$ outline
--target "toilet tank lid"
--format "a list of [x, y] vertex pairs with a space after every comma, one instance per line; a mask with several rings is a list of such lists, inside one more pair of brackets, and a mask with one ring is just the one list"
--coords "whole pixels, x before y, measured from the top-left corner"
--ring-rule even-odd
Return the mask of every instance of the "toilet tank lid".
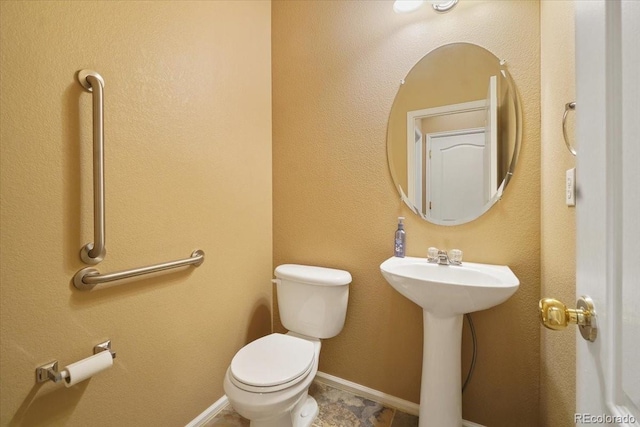
[[349, 272], [342, 270], [323, 267], [293, 264], [285, 264], [276, 267], [275, 272], [276, 278], [323, 286], [336, 286], [351, 284], [352, 278]]

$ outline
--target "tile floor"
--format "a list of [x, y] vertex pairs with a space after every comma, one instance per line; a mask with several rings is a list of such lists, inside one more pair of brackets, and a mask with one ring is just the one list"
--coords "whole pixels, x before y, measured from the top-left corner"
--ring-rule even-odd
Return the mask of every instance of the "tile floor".
[[[314, 427], [418, 427], [418, 417], [400, 411], [365, 398], [359, 397], [349, 393], [315, 381], [310, 387], [309, 394], [315, 398], [319, 407], [319, 415], [312, 425]], [[249, 421], [239, 416], [229, 405], [204, 426], [209, 427], [249, 427]]]

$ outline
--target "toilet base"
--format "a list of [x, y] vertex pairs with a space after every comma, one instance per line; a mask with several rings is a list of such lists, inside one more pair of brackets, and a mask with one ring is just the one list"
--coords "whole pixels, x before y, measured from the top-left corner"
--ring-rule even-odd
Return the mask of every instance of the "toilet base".
[[250, 427], [310, 427], [320, 411], [314, 398], [306, 394], [294, 407], [291, 412], [284, 413], [277, 417], [266, 420], [250, 420]]
[[291, 416], [293, 423], [293, 427], [310, 427], [313, 422], [316, 418], [319, 412], [318, 404], [314, 398], [308, 395], [307, 394], [306, 398], [300, 408], [294, 408]]

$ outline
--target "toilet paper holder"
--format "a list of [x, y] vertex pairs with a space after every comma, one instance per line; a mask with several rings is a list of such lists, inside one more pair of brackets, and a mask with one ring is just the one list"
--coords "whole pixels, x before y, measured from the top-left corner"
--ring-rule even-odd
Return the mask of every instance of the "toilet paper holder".
[[[51, 362], [43, 365], [36, 368], [36, 379], [37, 383], [42, 383], [50, 380], [57, 383], [66, 378], [66, 372], [62, 372], [58, 371], [58, 361], [55, 360]], [[94, 355], [104, 351], [109, 351], [114, 360], [116, 357], [116, 353], [111, 350], [111, 339], [94, 346], [93, 351]]]

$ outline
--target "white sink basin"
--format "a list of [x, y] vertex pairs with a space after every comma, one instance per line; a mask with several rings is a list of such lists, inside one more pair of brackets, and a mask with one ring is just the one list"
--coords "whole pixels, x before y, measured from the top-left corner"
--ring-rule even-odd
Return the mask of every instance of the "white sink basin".
[[392, 257], [382, 263], [380, 267], [382, 274], [392, 287], [404, 296], [423, 308], [423, 359], [420, 406], [419, 427], [462, 427], [461, 366], [461, 346], [463, 314], [493, 307], [507, 300], [519, 288], [519, 280], [507, 266], [490, 265], [465, 262], [461, 265], [439, 265], [428, 262], [426, 258], [407, 257], [403, 258]]
[[428, 262], [426, 258], [408, 257], [402, 258], [392, 257], [383, 262], [380, 267], [382, 274], [391, 286], [404, 296], [431, 313], [443, 315], [462, 314], [487, 309], [503, 302], [513, 295], [519, 286], [519, 280], [507, 266], [502, 266], [465, 262], [461, 265], [439, 265]]

